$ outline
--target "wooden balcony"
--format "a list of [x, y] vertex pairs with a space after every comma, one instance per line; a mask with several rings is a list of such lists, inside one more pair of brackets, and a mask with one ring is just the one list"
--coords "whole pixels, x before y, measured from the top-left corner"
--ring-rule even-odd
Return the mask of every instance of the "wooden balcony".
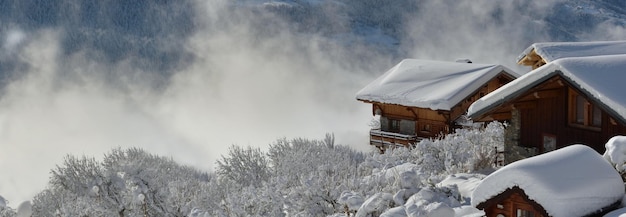
[[421, 140], [422, 138], [415, 135], [408, 135], [396, 133], [382, 131], [377, 129], [372, 129], [370, 132], [370, 144], [375, 146], [382, 151], [390, 147], [395, 147], [399, 146], [410, 147]]

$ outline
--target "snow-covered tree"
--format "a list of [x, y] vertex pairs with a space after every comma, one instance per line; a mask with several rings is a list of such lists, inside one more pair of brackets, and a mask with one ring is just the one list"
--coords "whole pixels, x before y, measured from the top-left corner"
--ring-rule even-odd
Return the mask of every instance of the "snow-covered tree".
[[290, 140], [280, 139], [270, 146], [268, 153], [272, 168], [273, 182], [280, 187], [286, 198], [286, 211], [292, 215], [313, 216], [328, 215], [343, 209], [343, 206], [336, 201], [344, 189], [349, 189], [356, 186], [357, 171], [358, 165], [365, 159], [364, 155], [345, 146], [334, 144], [334, 136], [328, 133], [323, 141], [298, 138]]
[[222, 178], [228, 181], [231, 181], [245, 187], [252, 185], [259, 187], [270, 178], [270, 174], [269, 163], [263, 152], [258, 148], [246, 147], [248, 148], [243, 148], [233, 145], [229, 147], [228, 154], [217, 161], [217, 174]]
[[[115, 149], [105, 156], [102, 163], [98, 162], [94, 158], [67, 156], [63, 164], [58, 166], [52, 173], [48, 188], [35, 197], [33, 211], [35, 216], [177, 216], [183, 216], [189, 213], [193, 207], [188, 200], [193, 198], [194, 184], [208, 182], [208, 175], [199, 172], [189, 167], [179, 165], [170, 159], [149, 154], [140, 149], [131, 148], [126, 150]], [[180, 194], [190, 196], [181, 199]]]
[[218, 160], [215, 174], [202, 173], [192, 168], [179, 165], [171, 159], [150, 154], [140, 149], [115, 149], [105, 155], [101, 162], [93, 158], [69, 156], [53, 170], [48, 187], [33, 199], [33, 216], [327, 216], [339, 213], [348, 213], [359, 216], [400, 216], [449, 214], [451, 209], [459, 206], [463, 201], [455, 187], [436, 185], [449, 174], [475, 171], [491, 167], [494, 146], [502, 145], [502, 124], [492, 123], [485, 128], [477, 129], [463, 129], [439, 139], [425, 140], [412, 149], [402, 148], [391, 149], [382, 155], [377, 152], [365, 154], [335, 143], [333, 134], [327, 134], [323, 140], [295, 139], [280, 139], [270, 145], [266, 153], [258, 148], [231, 146], [228, 153]]
[[15, 211], [9, 207], [7, 206], [7, 202], [1, 195], [0, 197], [0, 216], [8, 217], [12, 217], [16, 215]]

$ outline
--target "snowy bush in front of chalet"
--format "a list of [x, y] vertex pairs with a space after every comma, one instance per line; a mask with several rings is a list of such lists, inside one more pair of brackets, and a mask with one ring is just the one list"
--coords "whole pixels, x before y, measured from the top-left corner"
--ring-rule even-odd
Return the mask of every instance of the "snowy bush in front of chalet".
[[[402, 148], [390, 149], [383, 154], [370, 156], [360, 166], [361, 170], [371, 169], [372, 174], [364, 177], [360, 189], [367, 197], [366, 201], [385, 201], [377, 191], [393, 195], [390, 203], [372, 203], [367, 206], [362, 206], [357, 213], [367, 213], [371, 216], [381, 215], [386, 216], [450, 216], [454, 216], [453, 208], [457, 208], [467, 201], [467, 196], [462, 197], [456, 185], [439, 184], [448, 176], [457, 173], [474, 172], [492, 168], [496, 156], [495, 147], [502, 148], [504, 141], [504, 126], [497, 122], [492, 122], [484, 128], [458, 129], [455, 133], [439, 139], [423, 140], [413, 149]], [[371, 204], [381, 204], [373, 209]], [[467, 175], [475, 182], [473, 175]], [[388, 210], [382, 213], [378, 210]], [[403, 207], [403, 211], [397, 207]]]
[[437, 175], [443, 171], [447, 175], [456, 173], [471, 172], [491, 167], [496, 158], [496, 147], [502, 148], [504, 141], [504, 128], [502, 124], [498, 122], [493, 122], [488, 124], [485, 128], [475, 129], [458, 129], [452, 134], [446, 135], [444, 138], [431, 140], [424, 140], [417, 144], [414, 151], [418, 158], [416, 163], [422, 166], [423, 169]]
[[613, 136], [605, 145], [606, 150], [603, 156], [621, 175], [623, 178], [626, 177], [626, 136]]
[[140, 149], [114, 150], [104, 156], [101, 163], [93, 158], [68, 156], [63, 163], [53, 170], [48, 187], [36, 196], [33, 202], [33, 215], [38, 216], [271, 216], [340, 216], [347, 212], [360, 216], [379, 216], [448, 215], [453, 208], [457, 208], [466, 202], [455, 185], [463, 176], [450, 183], [440, 182], [453, 173], [475, 171], [490, 167], [493, 146], [501, 145], [503, 128], [500, 123], [493, 123], [482, 129], [464, 129], [438, 140], [424, 140], [413, 149], [399, 148], [390, 150], [383, 154], [373, 152], [366, 154], [355, 151], [348, 147], [334, 144], [334, 138], [330, 133], [324, 140], [292, 139], [279, 139], [265, 152], [259, 149], [234, 147], [218, 161], [216, 173], [208, 174], [177, 164], [170, 159], [151, 155]]
[[1, 195], [0, 197], [0, 216], [7, 217], [12, 217], [16, 215], [15, 211], [9, 207], [7, 206], [7, 202]]
[[268, 153], [274, 178], [271, 184], [277, 185], [286, 198], [285, 211], [291, 215], [312, 216], [327, 215], [344, 210], [343, 204], [336, 202], [344, 190], [357, 189], [360, 183], [356, 182], [359, 176], [358, 165], [364, 161], [366, 155], [341, 145], [335, 145], [331, 134], [327, 136], [323, 141], [298, 138], [289, 140], [285, 139], [280, 139], [270, 146]]
[[478, 171], [492, 167], [496, 157], [496, 147], [501, 149], [504, 144], [504, 125], [498, 122], [492, 122], [483, 128], [458, 129], [453, 133], [437, 139], [426, 139], [416, 144], [414, 149], [399, 148], [389, 149], [383, 154], [368, 157], [360, 166], [364, 170], [372, 170], [374, 173], [382, 169], [393, 167], [408, 162], [414, 163], [420, 167], [423, 172], [435, 175], [441, 174], [446, 175], [458, 173]]

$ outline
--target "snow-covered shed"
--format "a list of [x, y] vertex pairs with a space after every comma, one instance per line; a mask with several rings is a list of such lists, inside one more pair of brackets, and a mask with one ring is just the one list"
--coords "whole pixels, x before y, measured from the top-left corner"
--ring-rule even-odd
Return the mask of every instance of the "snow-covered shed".
[[537, 152], [545, 152], [571, 144], [586, 144], [593, 148], [600, 153], [604, 153], [604, 144], [613, 136], [626, 134], [626, 87], [626, 55], [607, 55], [599, 56], [560, 58], [526, 74], [479, 99], [468, 108], [468, 116], [476, 121], [489, 121], [493, 120], [510, 121], [513, 126], [518, 125], [517, 140], [519, 146], [536, 148]]
[[508, 217], [517, 216], [550, 216], [557, 217], [600, 216], [614, 209], [619, 205], [624, 194], [624, 184], [619, 174], [604, 158], [592, 149], [583, 145], [573, 145], [561, 149], [512, 163], [496, 171], [485, 178], [476, 188], [471, 197], [471, 203], [474, 207], [484, 210], [487, 217], [504, 216]]
[[442, 133], [448, 133], [455, 125], [455, 120], [465, 113], [470, 104], [475, 100], [509, 82], [518, 76], [515, 72], [501, 65], [435, 61], [430, 60], [405, 59], [389, 70], [358, 92], [356, 98], [361, 101], [372, 104], [373, 115], [380, 115], [380, 129], [374, 129], [370, 132], [371, 144], [383, 149], [389, 145], [408, 145], [415, 142], [421, 138], [435, 137]]
[[530, 66], [535, 69], [545, 64], [561, 58], [590, 56], [607, 55], [626, 54], [626, 41], [598, 41], [594, 42], [547, 42], [531, 44], [518, 58], [518, 64], [523, 65]]

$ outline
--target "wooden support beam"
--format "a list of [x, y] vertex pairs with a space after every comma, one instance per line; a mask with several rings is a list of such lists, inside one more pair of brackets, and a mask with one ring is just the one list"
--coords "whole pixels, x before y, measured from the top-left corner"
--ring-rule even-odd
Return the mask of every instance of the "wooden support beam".
[[519, 65], [532, 66], [534, 65], [539, 61], [543, 59], [536, 53], [534, 49], [533, 49], [521, 59], [520, 60], [518, 63]]
[[508, 113], [494, 113], [489, 115], [490, 118], [494, 120], [500, 120], [498, 121], [506, 120], [510, 120], [512, 116], [510, 112], [506, 112]]
[[523, 97], [518, 100], [519, 101], [526, 101], [539, 99], [554, 98], [560, 96], [562, 91], [561, 89], [548, 89], [550, 90], [546, 90], [534, 91], [529, 93]]
[[526, 101], [524, 102], [518, 102], [514, 104], [514, 107], [517, 109], [532, 109], [536, 107], [537, 103], [536, 101]]

